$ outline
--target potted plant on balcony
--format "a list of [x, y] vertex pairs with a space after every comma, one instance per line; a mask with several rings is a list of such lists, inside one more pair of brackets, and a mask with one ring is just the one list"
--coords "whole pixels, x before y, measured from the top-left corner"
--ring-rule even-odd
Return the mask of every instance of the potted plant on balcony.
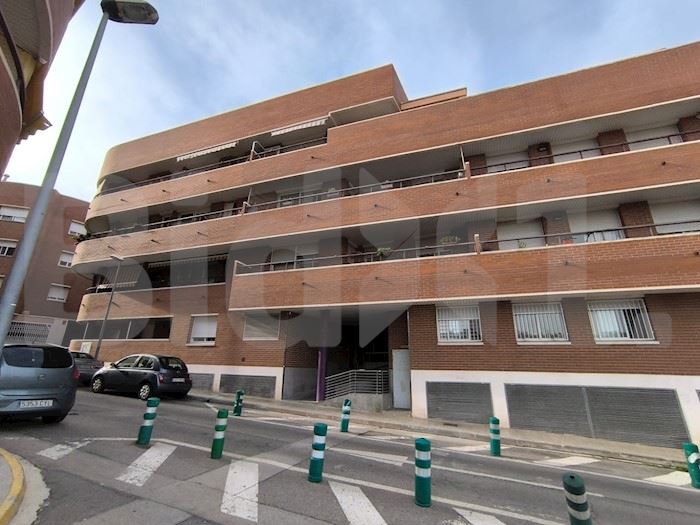
[[392, 251], [393, 250], [389, 247], [377, 247], [375, 254], [375, 256], [379, 261], [383, 260], [387, 258], [391, 255]]

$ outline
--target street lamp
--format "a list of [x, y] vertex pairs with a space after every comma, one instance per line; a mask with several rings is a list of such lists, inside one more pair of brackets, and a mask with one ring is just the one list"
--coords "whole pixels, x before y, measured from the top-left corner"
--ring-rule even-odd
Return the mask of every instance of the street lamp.
[[106, 325], [112, 304], [115, 291], [118, 281], [121, 265], [124, 259], [116, 255], [111, 255], [110, 259], [117, 261], [117, 265], [114, 278], [112, 284], [110, 295], [105, 313], [99, 334], [94, 356], [95, 359], [97, 359], [100, 351]]
[[108, 20], [122, 23], [155, 24], [158, 20], [158, 13], [148, 2], [137, 0], [102, 0], [101, 5], [103, 14], [76, 89], [60, 132], [39, 192], [27, 219], [24, 233], [16, 253], [15, 263], [3, 287], [3, 292], [0, 302], [0, 349], [4, 344], [24, 282], [44, 221], [52, 193], [78, 113], [87, 84]]

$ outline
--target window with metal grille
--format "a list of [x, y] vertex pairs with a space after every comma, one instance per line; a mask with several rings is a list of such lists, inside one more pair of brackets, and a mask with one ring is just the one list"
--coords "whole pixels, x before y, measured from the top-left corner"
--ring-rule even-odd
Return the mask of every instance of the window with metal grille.
[[272, 316], [266, 312], [250, 312], [245, 315], [245, 324], [243, 334], [243, 340], [277, 340], [279, 336], [280, 318], [275, 316]]
[[442, 307], [440, 306], [436, 308], [437, 322], [438, 342], [442, 343], [465, 342], [482, 342], [479, 306], [458, 306]]
[[7, 221], [25, 223], [30, 209], [4, 205], [0, 207], [0, 220]]
[[654, 341], [654, 336], [648, 313], [643, 299], [633, 299], [631, 300], [598, 301], [588, 302], [588, 311], [594, 335], [597, 342], [620, 341]]
[[52, 301], [62, 302], [66, 302], [70, 287], [56, 284], [52, 284], [49, 289], [47, 300]]
[[190, 338], [189, 343], [199, 345], [213, 345], [216, 339], [217, 321], [217, 315], [193, 315], [191, 325]]
[[513, 304], [513, 315], [517, 342], [552, 342], [569, 341], [561, 303], [540, 303], [538, 304]]
[[68, 234], [72, 236], [83, 235], [87, 233], [84, 223], [76, 221], [71, 221], [68, 232]]
[[59, 258], [58, 265], [64, 267], [69, 268], [72, 266], [72, 262], [74, 254], [69, 252], [62, 252]]
[[17, 243], [16, 241], [4, 240], [0, 240], [0, 256], [10, 257], [14, 255], [16, 249]]

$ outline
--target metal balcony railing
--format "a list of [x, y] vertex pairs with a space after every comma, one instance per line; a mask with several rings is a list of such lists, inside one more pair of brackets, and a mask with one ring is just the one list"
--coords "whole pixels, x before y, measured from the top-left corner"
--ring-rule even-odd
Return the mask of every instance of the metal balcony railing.
[[360, 394], [382, 394], [389, 393], [389, 370], [369, 370], [360, 369], [356, 370], [350, 370], [337, 374], [325, 377], [325, 398], [326, 400], [355, 393]]
[[412, 259], [426, 257], [475, 253], [486, 251], [498, 251], [514, 249], [532, 248], [619, 240], [627, 238], [626, 234], [632, 233], [637, 237], [650, 237], [664, 233], [654, 233], [654, 229], [666, 226], [684, 226], [676, 229], [671, 233], [683, 233], [700, 232], [700, 217], [697, 220], [647, 224], [615, 228], [551, 234], [523, 237], [512, 237], [501, 239], [481, 239], [477, 233], [473, 242], [461, 242], [401, 249], [379, 248], [371, 252], [348, 254], [252, 264], [247, 264], [236, 260], [235, 273], [240, 274], [300, 269], [349, 264], [367, 263], [388, 260]]

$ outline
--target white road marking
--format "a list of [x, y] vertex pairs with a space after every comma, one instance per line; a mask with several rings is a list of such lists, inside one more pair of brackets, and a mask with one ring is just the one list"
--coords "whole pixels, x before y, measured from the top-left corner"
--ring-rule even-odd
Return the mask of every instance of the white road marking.
[[[490, 444], [483, 444], [479, 445], [471, 445], [463, 446], [447, 447], [448, 450], [460, 452], [469, 452], [486, 451], [490, 451]], [[501, 445], [501, 450], [512, 448], [511, 446], [505, 446]]]
[[408, 457], [404, 456], [389, 454], [365, 451], [333, 447], [329, 449], [330, 453], [334, 452], [338, 452], [358, 457], [389, 464], [400, 466], [408, 461]]
[[547, 460], [537, 461], [537, 463], [542, 464], [554, 465], [559, 466], [574, 466], [588, 464], [592, 463], [599, 462], [599, 459], [594, 458], [590, 457], [574, 456], [568, 456], [568, 457], [549, 459]]
[[386, 525], [385, 521], [368, 498], [359, 487], [342, 483], [330, 481], [329, 484], [343, 511], [350, 525]]
[[259, 468], [257, 463], [246, 461], [232, 461], [229, 468], [220, 510], [225, 514], [242, 518], [257, 523], [258, 519], [258, 496]]
[[468, 523], [472, 525], [504, 525], [504, 523], [498, 519], [493, 516], [480, 513], [464, 509], [455, 508], [454, 510], [467, 520]]
[[153, 474], [175, 450], [175, 446], [162, 443], [155, 443], [151, 448], [147, 450], [131, 463], [123, 473], [115, 479], [123, 482], [138, 486], [143, 486]]
[[85, 440], [86, 441], [79, 441], [56, 445], [38, 452], [37, 454], [50, 459], [55, 460], [61, 459], [76, 450], [89, 444], [89, 441]]
[[656, 483], [661, 483], [669, 485], [678, 486], [690, 485], [691, 481], [690, 476], [687, 472], [674, 471], [667, 474], [651, 477], [644, 480], [649, 481]]

